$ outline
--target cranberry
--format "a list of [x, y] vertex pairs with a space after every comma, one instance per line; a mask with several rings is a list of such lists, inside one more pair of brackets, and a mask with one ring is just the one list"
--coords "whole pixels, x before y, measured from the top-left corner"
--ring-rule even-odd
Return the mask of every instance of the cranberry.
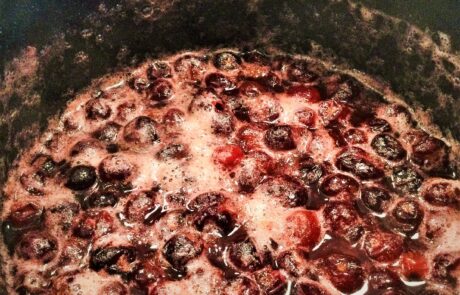
[[241, 62], [241, 58], [234, 53], [230, 52], [223, 52], [216, 54], [213, 61], [215, 67], [222, 70], [227, 71], [233, 70], [239, 68]]
[[147, 81], [145, 79], [138, 77], [131, 77], [127, 82], [128, 86], [133, 90], [137, 91], [138, 93], [142, 93], [146, 88], [147, 90], [148, 85]]
[[109, 106], [104, 103], [101, 99], [91, 99], [86, 103], [85, 107], [86, 113], [86, 117], [93, 120], [100, 119], [107, 119], [111, 114], [111, 110]]
[[242, 55], [243, 60], [249, 63], [253, 63], [261, 65], [269, 65], [270, 63], [270, 57], [267, 55], [261, 52], [256, 50], [251, 50], [253, 51], [244, 52]]
[[169, 81], [161, 79], [159, 79], [155, 81], [149, 86], [149, 94], [148, 94], [150, 99], [156, 101], [163, 101], [169, 99], [173, 96], [174, 93], [172, 84]]
[[88, 239], [94, 237], [99, 237], [108, 233], [113, 230], [113, 220], [111, 216], [108, 212], [104, 211], [88, 211], [83, 214], [80, 218], [76, 219], [74, 224], [73, 231], [74, 235], [78, 237]]
[[329, 294], [329, 293], [317, 285], [312, 283], [303, 282], [295, 285], [294, 290], [292, 294], [295, 295], [325, 295]]
[[156, 155], [157, 158], [164, 161], [171, 159], [181, 159], [187, 157], [188, 153], [188, 149], [185, 145], [177, 143], [173, 143], [166, 146], [159, 151]]
[[352, 205], [344, 202], [328, 202], [324, 208], [323, 213], [325, 219], [327, 224], [334, 232], [344, 236], [353, 242], [359, 239], [363, 232], [363, 228], [360, 224], [359, 219], [357, 212]]
[[256, 124], [251, 124], [249, 125], [245, 125], [240, 128], [237, 132], [237, 137], [240, 142], [242, 148], [247, 152], [253, 150], [254, 150], [259, 147], [261, 147], [261, 143], [263, 135], [263, 128], [260, 126]]
[[233, 117], [230, 113], [224, 112], [219, 112], [214, 114], [211, 127], [213, 131], [214, 134], [223, 135], [228, 135], [232, 133], [234, 129]]
[[207, 192], [209, 193], [204, 193], [197, 196], [192, 200], [190, 202], [187, 206], [189, 210], [193, 212], [195, 211], [199, 212], [206, 209], [210, 207], [216, 206], [220, 204], [224, 201], [224, 197], [221, 193], [217, 192]]
[[145, 116], [141, 116], [134, 119], [127, 124], [124, 128], [123, 133], [124, 139], [128, 142], [137, 144], [142, 145], [146, 145], [155, 143], [159, 141], [159, 136], [157, 130], [157, 123], [152, 119]]
[[415, 252], [408, 252], [402, 254], [400, 260], [401, 258], [401, 271], [404, 276], [409, 279], [414, 278], [414, 277], [418, 279], [423, 278], [427, 275], [429, 269], [427, 261], [423, 254]]
[[20, 176], [20, 182], [23, 188], [28, 192], [33, 195], [43, 195], [44, 193], [45, 181], [44, 177], [40, 174], [36, 173], [32, 174], [24, 174]]
[[127, 289], [122, 283], [118, 282], [115, 282], [107, 284], [105, 286], [104, 285], [100, 294], [103, 295], [128, 295], [129, 293]]
[[93, 135], [96, 139], [109, 143], [112, 143], [116, 141], [118, 136], [118, 133], [121, 127], [119, 124], [113, 122], [109, 122], [103, 127], [94, 132]]
[[206, 65], [204, 59], [201, 57], [189, 55], [184, 55], [176, 60], [174, 63], [174, 69], [178, 74], [181, 78], [196, 82], [196, 81], [200, 81], [206, 70]]
[[301, 253], [297, 251], [288, 251], [283, 253], [277, 258], [276, 263], [279, 267], [287, 272], [291, 275], [295, 277], [299, 277], [303, 275], [307, 270], [306, 269], [306, 264], [303, 257], [302, 258], [302, 253]]
[[347, 111], [346, 107], [342, 104], [334, 100], [328, 100], [320, 103], [318, 111], [320, 117], [324, 126], [328, 126], [337, 121], [345, 116]]
[[17, 252], [20, 257], [27, 260], [34, 259], [42, 261], [43, 263], [47, 263], [51, 261], [55, 256], [58, 248], [58, 244], [56, 239], [50, 235], [46, 233], [38, 232], [29, 232], [24, 235], [19, 243], [17, 247]]
[[82, 205], [83, 209], [94, 208], [112, 207], [116, 205], [118, 202], [118, 196], [119, 195], [114, 192], [110, 191], [100, 191], [93, 193], [83, 199]]
[[374, 117], [367, 121], [367, 123], [373, 132], [389, 132], [391, 131], [391, 127], [389, 123], [386, 120]]
[[240, 93], [248, 97], [256, 97], [260, 95], [265, 92], [265, 88], [260, 84], [254, 81], [244, 81], [239, 87], [239, 89]]
[[400, 166], [393, 169], [392, 182], [394, 187], [402, 192], [410, 193], [414, 193], [418, 191], [419, 187], [422, 185], [423, 179], [414, 169], [408, 166]]
[[257, 253], [257, 251], [254, 245], [250, 240], [247, 240], [242, 242], [237, 243], [233, 243], [230, 247], [230, 258], [233, 263], [239, 268], [245, 270], [253, 271], [261, 267], [261, 261]]
[[320, 191], [327, 196], [336, 196], [343, 193], [347, 193], [353, 195], [357, 193], [359, 189], [359, 185], [356, 180], [346, 175], [342, 174], [333, 174], [326, 177], [322, 182], [320, 186]]
[[454, 188], [452, 184], [445, 182], [438, 182], [440, 183], [435, 183], [429, 186], [422, 194], [423, 198], [429, 203], [436, 206], [442, 206], [457, 205], [460, 201], [460, 191], [458, 188]]
[[105, 268], [111, 273], [115, 273], [119, 271], [119, 269], [116, 265], [119, 260], [121, 260], [122, 256], [127, 256], [127, 262], [129, 263], [134, 261], [134, 254], [132, 250], [128, 248], [122, 247], [107, 247], [105, 248], [100, 248], [95, 250], [91, 252], [90, 265], [91, 269], [98, 271]]
[[184, 120], [184, 117], [185, 115], [181, 110], [173, 108], [171, 109], [169, 109], [165, 114], [163, 118], [163, 123], [167, 125], [177, 125], [181, 124]]
[[81, 262], [85, 255], [86, 249], [88, 246], [86, 242], [82, 240], [76, 239], [71, 239], [66, 241], [66, 245], [64, 246], [60, 255], [59, 262], [59, 266], [66, 266], [77, 265]]
[[379, 262], [391, 262], [397, 259], [402, 253], [403, 241], [401, 237], [397, 235], [389, 233], [383, 232], [372, 232], [366, 235], [364, 243], [364, 248], [368, 256], [373, 259]]
[[218, 73], [211, 73], [205, 78], [205, 82], [206, 86], [217, 90], [222, 90], [226, 92], [233, 91], [236, 87], [236, 85], [227, 77], [222, 74]]
[[316, 115], [314, 111], [308, 108], [305, 108], [301, 110], [296, 112], [295, 115], [298, 121], [304, 125], [310, 128], [313, 128], [315, 125], [316, 119]]
[[317, 216], [315, 212], [302, 209], [300, 209], [293, 212], [287, 216], [285, 224], [285, 231], [287, 236], [290, 237], [292, 243], [301, 249], [307, 251], [309, 251], [315, 247], [318, 243], [320, 239], [321, 231], [321, 227]]
[[387, 191], [378, 187], [367, 187], [363, 189], [361, 194], [361, 198], [364, 204], [370, 209], [376, 212], [381, 213], [383, 212], [387, 202], [391, 199], [391, 197]]
[[150, 80], [154, 80], [160, 78], [168, 78], [172, 77], [171, 70], [170, 66], [166, 63], [161, 61], [155, 61], [148, 67], [147, 72], [147, 76]]
[[421, 167], [421, 169], [427, 172], [434, 172], [441, 171], [446, 167], [448, 160], [448, 148], [446, 144], [441, 140], [433, 137], [422, 131], [414, 131], [407, 134], [406, 137], [407, 141], [411, 144], [412, 148], [412, 153], [411, 160], [415, 163]]
[[344, 171], [349, 172], [364, 180], [370, 179], [374, 179], [382, 177], [384, 175], [384, 171], [374, 166], [372, 162], [367, 159], [369, 157], [365, 151], [357, 147], [346, 150], [339, 155], [336, 161], [336, 165], [340, 170]]
[[417, 230], [423, 218], [423, 212], [420, 206], [417, 202], [410, 200], [404, 200], [399, 202], [393, 210], [392, 215], [396, 219], [397, 223], [396, 227], [402, 232], [408, 234], [412, 233]]
[[350, 104], [356, 104], [356, 101], [354, 101], [359, 95], [361, 90], [361, 86], [360, 86], [358, 81], [357, 81], [353, 78], [349, 77], [345, 77], [346, 81], [338, 85], [337, 89], [335, 89], [335, 93], [333, 94], [332, 99], [342, 102]]
[[281, 80], [275, 73], [271, 72], [268, 73], [268, 74], [259, 78], [258, 81], [264, 86], [276, 92], [282, 92], [284, 89], [284, 87]]
[[310, 185], [316, 183], [320, 179], [323, 174], [323, 169], [321, 165], [320, 164], [316, 164], [312, 158], [311, 157], [307, 157], [305, 158], [300, 160], [299, 163], [299, 167], [300, 179], [306, 184]]
[[361, 130], [359, 129], [351, 128], [346, 131], [343, 136], [346, 141], [351, 144], [363, 144], [367, 142], [367, 137], [365, 133]]
[[7, 219], [9, 220], [14, 227], [19, 228], [25, 229], [35, 227], [41, 223], [43, 215], [43, 208], [38, 205], [38, 204], [30, 202], [31, 203], [20, 204], [22, 203], [15, 203], [11, 209], [11, 212]]
[[279, 271], [267, 269], [263, 269], [257, 272], [256, 272], [254, 276], [257, 283], [264, 293], [262, 294], [285, 294], [286, 282], [285, 284], [286, 279]]
[[272, 149], [277, 150], [291, 150], [296, 148], [296, 144], [294, 140], [291, 128], [287, 125], [280, 125], [276, 126], [271, 126], [266, 132], [264, 136], [264, 141], [266, 145]]
[[220, 146], [215, 149], [214, 153], [214, 157], [216, 161], [222, 165], [227, 168], [232, 168], [240, 163], [242, 159], [244, 156], [244, 154], [240, 147], [236, 145], [226, 145], [224, 146]]
[[37, 169], [37, 174], [38, 174], [44, 177], [51, 177], [56, 173], [58, 169], [57, 164], [52, 158], [52, 157], [47, 155], [41, 154], [40, 154], [35, 157], [34, 158], [31, 164]]
[[96, 175], [95, 168], [91, 166], [79, 165], [72, 168], [69, 172], [69, 176], [66, 185], [69, 188], [73, 190], [83, 190], [87, 189], [92, 186], [95, 182], [97, 177]]
[[448, 283], [454, 286], [457, 284], [458, 279], [454, 275], [454, 271], [459, 268], [460, 264], [460, 259], [451, 254], [439, 254], [434, 258], [433, 263], [432, 276], [438, 281], [440, 281], [444, 283]]
[[128, 178], [132, 173], [134, 168], [132, 164], [128, 162], [129, 161], [120, 155], [109, 155], [108, 157], [104, 158], [101, 162], [99, 166], [99, 174], [103, 180], [110, 181], [117, 180], [122, 181]]
[[279, 118], [281, 111], [282, 113], [282, 108], [280, 103], [278, 99], [272, 96], [264, 96], [260, 98], [249, 98], [244, 101], [244, 107], [239, 111], [245, 111], [245, 108], [247, 108], [248, 115], [248, 119], [252, 122], [259, 123], [265, 123], [272, 122]]
[[287, 91], [288, 95], [304, 99], [308, 102], [314, 103], [319, 101], [321, 100], [321, 96], [319, 91], [314, 87], [309, 87], [302, 85], [295, 85], [290, 87]]
[[380, 156], [392, 161], [398, 161], [404, 159], [406, 156], [406, 152], [403, 148], [399, 141], [392, 136], [388, 134], [379, 134], [374, 137], [371, 143], [371, 146], [376, 153]]
[[288, 72], [288, 76], [290, 80], [298, 82], [311, 82], [317, 78], [317, 75], [310, 70], [310, 66], [309, 65], [306, 61], [302, 60], [297, 60], [295, 61], [289, 65]]
[[402, 283], [397, 274], [387, 269], [377, 269], [370, 274], [369, 279], [369, 283], [372, 289], [379, 290], [386, 290], [384, 289], [399, 287]]
[[272, 159], [266, 153], [258, 151], [254, 151], [246, 155], [246, 156], [241, 162], [240, 168], [237, 175], [238, 186], [240, 191], [248, 193], [255, 191], [254, 190], [259, 184], [263, 178], [271, 168], [272, 164]]
[[337, 289], [342, 292], [347, 293], [352, 293], [357, 291], [363, 286], [364, 282], [364, 271], [362, 267], [357, 259], [353, 257], [341, 254], [332, 254], [323, 260], [322, 264], [325, 271], [326, 276]]
[[278, 200], [286, 207], [294, 207], [303, 206], [307, 204], [308, 198], [308, 190], [299, 183], [293, 179], [286, 177], [277, 177], [268, 179], [263, 185], [265, 194], [270, 197]]
[[237, 97], [231, 97], [227, 100], [227, 104], [230, 110], [232, 111], [235, 116], [239, 121], [248, 122], [251, 120], [250, 115], [250, 110], [248, 106], [241, 98]]
[[200, 254], [202, 250], [202, 246], [194, 242], [188, 238], [182, 235], [176, 235], [167, 241], [163, 248], [162, 254], [165, 258], [174, 268], [179, 269], [183, 269], [187, 263], [187, 262], [196, 257]]

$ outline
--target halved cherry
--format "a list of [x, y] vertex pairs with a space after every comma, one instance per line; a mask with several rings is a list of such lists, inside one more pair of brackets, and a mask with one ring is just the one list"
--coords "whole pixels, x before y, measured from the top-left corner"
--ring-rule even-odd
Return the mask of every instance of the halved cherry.
[[235, 166], [240, 163], [244, 155], [244, 154], [241, 148], [237, 145], [229, 144], [230, 145], [221, 146], [217, 147], [214, 152], [214, 157], [217, 162], [221, 164], [225, 167], [227, 168], [231, 168]]

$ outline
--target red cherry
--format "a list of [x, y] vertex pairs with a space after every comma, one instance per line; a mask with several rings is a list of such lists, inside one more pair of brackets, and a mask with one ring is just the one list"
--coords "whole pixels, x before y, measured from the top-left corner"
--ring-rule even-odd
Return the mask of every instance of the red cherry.
[[296, 86], [292, 86], [287, 90], [287, 94], [295, 97], [304, 98], [306, 101], [311, 102], [317, 102], [321, 100], [321, 96], [319, 91], [314, 87], [309, 87], [302, 85], [294, 85]]
[[242, 150], [239, 146], [235, 145], [224, 145], [226, 146], [221, 146], [216, 148], [214, 152], [214, 156], [217, 162], [228, 168], [231, 168], [239, 164], [242, 159], [244, 155]]
[[403, 275], [407, 278], [415, 277], [419, 278], [423, 278], [427, 275], [428, 271], [428, 264], [426, 258], [421, 253], [413, 252], [402, 253], [401, 258], [401, 271]]
[[320, 238], [321, 228], [317, 217], [315, 213], [307, 210], [302, 209], [292, 212], [286, 219], [286, 234], [292, 242], [301, 248], [307, 250], [311, 250], [319, 242]]

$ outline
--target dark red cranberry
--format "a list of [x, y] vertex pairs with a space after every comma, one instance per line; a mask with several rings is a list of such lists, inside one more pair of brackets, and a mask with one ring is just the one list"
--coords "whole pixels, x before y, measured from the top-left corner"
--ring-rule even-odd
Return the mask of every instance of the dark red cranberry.
[[244, 154], [242, 150], [239, 146], [235, 145], [227, 145], [223, 146], [220, 146], [216, 148], [213, 155], [216, 161], [222, 165], [227, 168], [232, 168], [239, 164], [243, 158]]
[[320, 191], [327, 196], [336, 196], [344, 192], [352, 195], [357, 193], [359, 189], [359, 185], [356, 180], [346, 175], [342, 174], [334, 174], [326, 177], [322, 182], [320, 186]]
[[91, 99], [86, 103], [85, 107], [86, 113], [86, 117], [90, 119], [96, 120], [97, 119], [107, 119], [111, 114], [111, 108], [100, 99]]
[[334, 100], [328, 100], [320, 103], [320, 105], [318, 111], [320, 117], [324, 126], [328, 126], [333, 123], [338, 121], [339, 119], [344, 118], [347, 112], [347, 111], [346, 107], [342, 104]]
[[429, 185], [422, 194], [423, 198], [429, 203], [436, 206], [448, 206], [452, 205], [455, 206], [460, 203], [460, 189], [456, 188], [451, 184], [446, 182], [440, 182]]
[[171, 159], [180, 159], [185, 158], [188, 154], [188, 149], [185, 145], [181, 144], [171, 144], [167, 146], [166, 146], [158, 152], [157, 151], [156, 157], [161, 160], [165, 161]]
[[154, 201], [151, 195], [147, 193], [140, 193], [133, 196], [127, 203], [125, 208], [125, 212], [126, 216], [130, 221], [135, 222], [142, 222], [147, 211], [151, 208], [155, 207]]
[[251, 120], [250, 115], [250, 111], [249, 107], [245, 104], [241, 98], [235, 97], [231, 97], [227, 102], [227, 104], [235, 116], [239, 121], [249, 122]]
[[241, 162], [240, 168], [237, 175], [238, 186], [240, 191], [248, 193], [253, 192], [263, 178], [272, 167], [272, 159], [266, 153], [258, 151], [254, 151], [246, 155], [246, 156]]
[[253, 63], [261, 65], [269, 65], [270, 63], [270, 57], [267, 55], [261, 52], [256, 50], [251, 50], [253, 51], [244, 52], [242, 55], [243, 60], [249, 63]]
[[414, 193], [418, 191], [419, 187], [422, 185], [423, 179], [416, 171], [416, 170], [411, 167], [407, 166], [400, 166], [393, 169], [392, 179], [393, 187], [403, 192], [410, 193]]
[[383, 290], [391, 288], [396, 288], [401, 287], [402, 283], [397, 274], [387, 269], [378, 269], [374, 271], [369, 275], [369, 283], [371, 288], [375, 290]]
[[206, 192], [208, 193], [204, 193], [197, 196], [192, 200], [191, 200], [187, 206], [190, 211], [194, 212], [199, 212], [206, 209], [210, 207], [216, 206], [220, 204], [224, 201], [224, 197], [221, 193], [217, 192]]
[[103, 180], [110, 181], [118, 180], [122, 181], [128, 178], [132, 173], [134, 168], [132, 164], [128, 162], [125, 158], [120, 155], [110, 155], [102, 160], [99, 166], [99, 174]]
[[189, 261], [194, 258], [200, 254], [202, 250], [202, 246], [182, 235], [176, 235], [167, 241], [163, 248], [162, 253], [165, 258], [174, 268], [179, 269], [183, 269], [187, 263]]
[[317, 78], [317, 75], [310, 70], [310, 66], [309, 65], [306, 61], [302, 60], [297, 60], [295, 61], [289, 65], [287, 73], [290, 80], [298, 82], [311, 82]]
[[432, 275], [435, 279], [435, 280], [455, 286], [458, 282], [458, 278], [454, 276], [454, 272], [460, 267], [460, 259], [454, 255], [445, 253], [447, 254], [439, 254], [434, 258], [433, 263]]
[[361, 91], [361, 86], [358, 81], [350, 77], [345, 77], [341, 80], [346, 79], [346, 81], [338, 85], [332, 97], [332, 99], [345, 103], [350, 104], [356, 105], [357, 101], [357, 97], [358, 98]]
[[436, 172], [441, 171], [447, 166], [448, 156], [448, 148], [446, 144], [441, 140], [434, 137], [430, 136], [426, 133], [422, 131], [414, 131], [406, 134], [406, 140], [411, 144], [412, 148], [412, 153], [411, 160], [415, 163], [421, 167], [421, 169], [427, 172]]
[[248, 240], [241, 242], [237, 243], [233, 243], [230, 247], [230, 258], [233, 263], [239, 268], [245, 270], [253, 271], [257, 269], [261, 266], [261, 261], [257, 253], [257, 251], [254, 245], [250, 240]]
[[169, 99], [173, 96], [174, 93], [172, 84], [169, 81], [161, 79], [159, 79], [155, 81], [149, 86], [149, 94], [148, 94], [150, 99], [156, 101], [163, 101]]
[[131, 77], [127, 82], [128, 86], [133, 90], [137, 91], [138, 93], [142, 93], [146, 88], [147, 90], [148, 85], [147, 81], [145, 79], [138, 77]]
[[237, 132], [237, 138], [240, 142], [240, 144], [244, 151], [248, 152], [252, 150], [254, 150], [263, 145], [261, 142], [263, 137], [263, 131], [264, 131], [262, 127], [256, 124], [248, 124], [250, 125], [245, 125], [240, 128]]
[[34, 259], [39, 260], [45, 263], [49, 262], [55, 257], [58, 248], [58, 244], [56, 239], [50, 235], [46, 233], [38, 232], [31, 232], [25, 234], [21, 239], [17, 247], [17, 252], [20, 257], [27, 260]]
[[271, 72], [270, 71], [267, 75], [263, 76], [257, 80], [262, 84], [262, 85], [273, 91], [278, 92], [282, 92], [284, 89], [284, 87], [281, 80], [275, 73]]
[[293, 179], [277, 177], [269, 179], [264, 183], [264, 190], [267, 195], [271, 198], [277, 199], [286, 207], [294, 207], [303, 206], [307, 204], [308, 198], [308, 190], [299, 183]]
[[390, 233], [382, 232], [371, 232], [366, 235], [364, 243], [364, 248], [368, 256], [373, 259], [379, 262], [391, 262], [395, 260], [400, 256], [402, 252], [403, 242], [402, 238], [398, 235]]
[[103, 146], [98, 140], [94, 139], [83, 139], [74, 144], [71, 149], [69, 154], [73, 157], [84, 153], [92, 150], [96, 150], [103, 149]]
[[370, 179], [374, 179], [379, 178], [384, 176], [384, 171], [376, 167], [372, 162], [368, 160], [369, 155], [363, 150], [359, 148], [354, 147], [344, 151], [338, 157], [336, 161], [336, 165], [340, 170], [352, 173], [358, 177], [365, 180]]
[[417, 230], [419, 226], [423, 219], [423, 210], [417, 202], [410, 200], [405, 200], [399, 202], [393, 210], [391, 215], [396, 219], [397, 223], [396, 226], [398, 230], [404, 233], [410, 234]]
[[277, 295], [286, 293], [286, 279], [279, 271], [267, 269], [263, 269], [257, 272], [256, 272], [254, 276], [256, 281], [260, 288], [264, 293], [262, 294], [272, 294]]
[[297, 111], [295, 115], [298, 121], [304, 125], [310, 128], [314, 128], [316, 120], [316, 116], [315, 112], [312, 109], [306, 108], [299, 111]]
[[103, 127], [94, 132], [93, 135], [95, 138], [108, 143], [112, 143], [116, 141], [118, 136], [118, 133], [121, 127], [119, 124], [113, 122], [109, 122]]
[[163, 123], [167, 125], [177, 125], [181, 124], [184, 120], [184, 117], [185, 115], [181, 110], [173, 108], [171, 109], [169, 109], [165, 114], [163, 118]]
[[396, 161], [401, 160], [406, 157], [406, 152], [402, 146], [397, 139], [392, 136], [388, 134], [379, 134], [374, 137], [371, 143], [371, 146], [376, 153], [381, 156], [389, 160]]
[[112, 272], [117, 272], [116, 265], [119, 259], [123, 256], [127, 256], [127, 262], [132, 262], [134, 259], [134, 254], [132, 250], [127, 248], [121, 247], [108, 247], [106, 248], [100, 248], [95, 250], [91, 252], [90, 265], [91, 269], [98, 271], [104, 268]]
[[7, 219], [8, 219], [15, 228], [19, 228], [24, 229], [35, 227], [41, 223], [43, 215], [43, 208], [38, 205], [39, 204], [29, 202], [31, 203], [24, 203], [26, 204], [15, 203], [11, 209], [11, 212]]
[[232, 133], [234, 129], [234, 126], [233, 117], [230, 113], [224, 112], [218, 112], [214, 114], [211, 126], [212, 129], [214, 134], [223, 135], [228, 135]]
[[294, 211], [287, 216], [285, 222], [285, 231], [286, 235], [290, 237], [290, 243], [294, 245], [300, 249], [304, 251], [309, 251], [315, 247], [319, 243], [320, 239], [321, 231], [321, 227], [317, 216], [315, 212], [303, 209]]
[[310, 185], [316, 183], [320, 179], [323, 174], [323, 169], [321, 165], [314, 162], [313, 158], [309, 157], [308, 157], [301, 159], [299, 162], [299, 169], [300, 179], [306, 184]]
[[327, 277], [336, 288], [340, 291], [346, 293], [352, 293], [357, 291], [363, 286], [364, 282], [364, 271], [359, 261], [355, 258], [350, 256], [339, 254], [333, 254], [325, 258], [322, 263], [325, 273]]
[[215, 54], [213, 62], [215, 67], [221, 70], [227, 71], [232, 70], [239, 68], [241, 62], [241, 58], [237, 55], [235, 53], [229, 52], [222, 52], [217, 54]]
[[112, 207], [116, 205], [118, 202], [118, 195], [115, 194], [111, 192], [95, 192], [84, 198], [82, 207], [84, 208], [82, 209], [95, 208]]
[[419, 252], [410, 251], [402, 254], [400, 258], [401, 272], [404, 276], [406, 278], [410, 280], [413, 279], [424, 279], [426, 276], [429, 270], [428, 262], [423, 254]]
[[279, 257], [276, 259], [276, 265], [278, 265], [280, 269], [284, 270], [294, 277], [298, 277], [302, 275], [304, 270], [304, 263], [305, 265], [304, 259], [303, 259], [301, 254], [296, 251], [286, 251], [288, 252], [281, 253]]
[[148, 79], [153, 80], [155, 80], [159, 78], [168, 78], [172, 77], [171, 70], [170, 66], [166, 63], [161, 61], [154, 61], [147, 69], [147, 75]]
[[260, 84], [254, 81], [244, 81], [239, 87], [239, 89], [240, 93], [246, 96], [251, 97], [256, 97], [260, 95], [265, 92], [265, 88]]
[[207, 75], [205, 79], [206, 86], [217, 90], [222, 90], [226, 92], [233, 91], [236, 87], [236, 85], [227, 77], [222, 74], [218, 73], [212, 73], [208, 75]]
[[265, 132], [264, 139], [265, 144], [272, 149], [277, 150], [291, 150], [296, 148], [296, 144], [293, 137], [292, 131], [290, 127], [286, 125], [281, 125], [277, 126], [272, 126]]
[[53, 160], [51, 156], [46, 155], [42, 154], [40, 154], [35, 157], [34, 158], [31, 164], [37, 169], [37, 173], [45, 177], [52, 177], [57, 172], [58, 168], [58, 167], [57, 163]]
[[194, 56], [190, 55], [184, 55], [176, 60], [174, 63], [174, 70], [181, 78], [189, 80], [193, 82], [200, 81], [206, 70], [206, 62], [203, 57]]
[[386, 120], [374, 117], [367, 121], [367, 123], [373, 132], [390, 132], [392, 129], [390, 125]]
[[311, 283], [303, 282], [301, 283], [295, 284], [293, 292], [293, 293], [290, 294], [297, 295], [325, 295], [329, 294], [328, 292], [323, 289], [318, 285]]
[[346, 141], [351, 144], [362, 144], [367, 142], [367, 137], [365, 133], [361, 130], [359, 129], [351, 128], [346, 131], [343, 136], [345, 140]]
[[104, 285], [100, 294], [101, 295], [128, 295], [129, 293], [126, 287], [126, 286], [119, 282], [114, 282]]
[[128, 142], [143, 145], [151, 144], [155, 143], [159, 140], [159, 136], [157, 130], [157, 123], [152, 119], [145, 116], [141, 116], [134, 119], [127, 124], [124, 128], [123, 133], [124, 139]]
[[387, 200], [388, 202], [391, 198], [390, 194], [385, 190], [381, 188], [377, 187], [365, 187], [364, 189], [363, 187], [361, 194], [361, 198], [363, 202], [366, 206], [367, 207], [372, 210], [379, 213], [382, 213], [387, 206], [386, 207]]
[[90, 187], [95, 183], [96, 179], [96, 172], [94, 167], [90, 166], [83, 165], [79, 165], [72, 168], [69, 172], [69, 176], [66, 185], [69, 188], [73, 190], [84, 190]]
[[98, 237], [106, 234], [112, 232], [113, 228], [113, 220], [110, 214], [105, 211], [87, 211], [79, 218], [75, 222], [73, 228], [73, 234], [78, 237], [82, 238], [87, 239], [94, 237]]
[[339, 147], [346, 146], [346, 142], [343, 136], [343, 126], [337, 122], [333, 122], [327, 126], [326, 129], [329, 135], [334, 141], [336, 146]]
[[313, 103], [317, 102], [321, 100], [321, 96], [319, 91], [314, 87], [309, 87], [302, 85], [294, 85], [287, 89], [287, 94], [291, 96], [296, 97], [303, 99], [308, 102]]
[[363, 228], [360, 224], [358, 215], [356, 210], [351, 204], [343, 202], [328, 202], [324, 208], [323, 213], [325, 219], [327, 224], [332, 230], [334, 232], [340, 235], [344, 236], [353, 242], [360, 238], [363, 232]]

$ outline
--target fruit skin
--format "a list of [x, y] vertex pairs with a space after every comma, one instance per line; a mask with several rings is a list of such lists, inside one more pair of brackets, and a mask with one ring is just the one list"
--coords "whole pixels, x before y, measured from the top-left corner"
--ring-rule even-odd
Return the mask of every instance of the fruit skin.
[[381, 262], [390, 262], [395, 260], [399, 257], [402, 252], [403, 242], [402, 238], [398, 235], [384, 232], [372, 232], [365, 235], [364, 248], [368, 256], [374, 260]]
[[359, 261], [355, 258], [347, 255], [339, 254], [335, 254], [330, 255], [321, 262], [322, 269], [323, 269], [327, 277], [336, 288], [340, 291], [346, 293], [352, 293], [358, 290], [363, 286], [364, 282], [364, 271]]
[[327, 196], [332, 197], [344, 194], [349, 194], [353, 195], [358, 192], [359, 188], [359, 183], [354, 179], [349, 176], [342, 174], [333, 174], [328, 176], [323, 179], [320, 185], [320, 190], [323, 194]]
[[290, 242], [295, 246], [307, 252], [314, 248], [319, 242], [321, 234], [321, 227], [317, 216], [315, 212], [303, 209], [298, 209], [287, 216], [285, 223], [285, 231], [288, 236], [293, 238]]
[[372, 139], [371, 146], [376, 153], [380, 156], [392, 161], [397, 161], [401, 160], [405, 158], [407, 153], [406, 152], [399, 141], [391, 135], [387, 134], [378, 134]]
[[387, 200], [388, 202], [391, 198], [391, 197], [387, 191], [381, 188], [377, 187], [365, 187], [367, 188], [363, 188], [361, 194], [361, 198], [364, 204], [370, 209], [378, 213], [383, 213], [386, 206]]
[[424, 215], [423, 211], [419, 204], [412, 200], [405, 200], [398, 202], [392, 212], [392, 216], [394, 219], [394, 225], [396, 229], [403, 233], [408, 235], [412, 234], [417, 230], [423, 219]]
[[401, 262], [401, 272], [405, 277], [409, 279], [414, 277], [420, 279], [425, 278], [429, 270], [428, 262], [425, 257], [421, 253], [417, 252], [407, 252], [402, 254], [400, 258]]
[[187, 263], [187, 262], [196, 257], [200, 254], [202, 250], [202, 246], [194, 242], [185, 236], [181, 235], [176, 235], [167, 241], [163, 248], [162, 253], [166, 260], [175, 268], [179, 270], [183, 269]]
[[355, 147], [356, 148], [351, 148], [344, 151], [339, 155], [336, 161], [336, 165], [340, 170], [352, 173], [354, 175], [364, 180], [380, 178], [384, 176], [384, 171], [374, 165], [369, 159], [369, 155], [363, 150]]
[[79, 165], [74, 167], [69, 171], [69, 175], [68, 180], [66, 184], [67, 187], [73, 190], [83, 190], [87, 189], [93, 185], [96, 181], [97, 177], [95, 168], [91, 166], [83, 165]]
[[289, 126], [285, 125], [281, 125], [279, 126], [273, 126], [269, 128], [266, 132], [264, 136], [264, 141], [267, 146], [274, 150], [282, 151], [285, 150], [291, 150], [296, 148], [296, 144], [293, 138], [292, 130]]

